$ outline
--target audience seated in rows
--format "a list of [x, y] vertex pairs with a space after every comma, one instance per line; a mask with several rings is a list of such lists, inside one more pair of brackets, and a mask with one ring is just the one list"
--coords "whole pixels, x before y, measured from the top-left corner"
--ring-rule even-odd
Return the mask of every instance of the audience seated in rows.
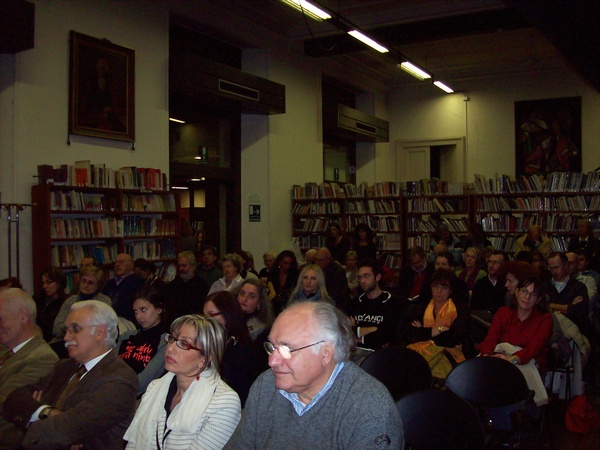
[[531, 252], [538, 251], [546, 258], [552, 250], [552, 243], [550, 239], [542, 233], [541, 227], [538, 225], [530, 225], [526, 234], [520, 237], [515, 241], [514, 250], [515, 255], [522, 251], [526, 251]]
[[471, 295], [476, 282], [485, 277], [487, 273], [481, 268], [484, 266], [483, 253], [476, 247], [469, 247], [464, 251], [463, 256], [464, 268], [456, 270], [457, 277], [465, 282]]
[[419, 246], [415, 246], [408, 251], [408, 266], [403, 268], [400, 273], [400, 277], [398, 285], [398, 293], [401, 297], [408, 298], [409, 301], [418, 302], [420, 293], [423, 286], [429, 284], [433, 273], [433, 265], [428, 263], [426, 254], [423, 248]]
[[350, 293], [346, 277], [346, 272], [342, 265], [333, 259], [330, 252], [327, 248], [318, 248], [315, 256], [316, 264], [322, 269], [325, 276], [325, 286], [330, 297], [334, 300], [337, 307], [344, 312], [347, 312], [350, 299]]
[[199, 275], [206, 283], [209, 287], [220, 278], [224, 276], [217, 264], [218, 256], [218, 252], [215, 247], [207, 245], [202, 248], [201, 255], [201, 264], [196, 268]]
[[487, 262], [487, 275], [476, 282], [473, 288], [470, 304], [472, 310], [481, 310], [489, 312], [493, 315], [500, 307], [504, 306], [505, 302], [506, 291], [504, 275], [502, 271], [502, 265], [507, 259], [506, 255], [502, 252], [498, 251], [492, 251]]
[[12, 391], [3, 404], [2, 417], [20, 428], [24, 434], [21, 444], [24, 448], [121, 448], [123, 436], [134, 415], [138, 383], [136, 374], [118, 356], [114, 349], [117, 337], [117, 316], [112, 307], [96, 300], [85, 300], [72, 305], [66, 320], [65, 344], [68, 348], [69, 358], [60, 360], [49, 373], [33, 383]]

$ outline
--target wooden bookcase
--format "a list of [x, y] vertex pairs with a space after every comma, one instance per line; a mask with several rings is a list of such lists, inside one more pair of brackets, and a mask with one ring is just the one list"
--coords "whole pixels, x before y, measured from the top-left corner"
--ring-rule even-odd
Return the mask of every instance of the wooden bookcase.
[[134, 259], [143, 258], [153, 261], [159, 265], [175, 261], [180, 243], [179, 195], [174, 192], [65, 186], [43, 184], [32, 187], [32, 216], [33, 266], [36, 288], [39, 283], [39, 273], [48, 266], [60, 267], [69, 277], [77, 272], [79, 262], [84, 255], [94, 256], [104, 268], [110, 269], [117, 254], [124, 252], [130, 254]]

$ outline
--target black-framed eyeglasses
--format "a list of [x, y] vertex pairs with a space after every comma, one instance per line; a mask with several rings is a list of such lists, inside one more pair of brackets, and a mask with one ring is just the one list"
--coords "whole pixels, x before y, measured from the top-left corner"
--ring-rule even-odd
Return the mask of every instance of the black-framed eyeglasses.
[[177, 338], [170, 334], [166, 334], [164, 340], [169, 344], [175, 343], [177, 347], [181, 349], [186, 351], [191, 350], [191, 349], [196, 350], [203, 354], [205, 354], [203, 350], [199, 348], [194, 346], [187, 341], [182, 339]]
[[63, 338], [68, 332], [72, 335], [75, 335], [79, 333], [82, 329], [98, 326], [96, 325], [80, 326], [76, 324], [73, 324], [75, 325], [61, 327], [61, 331]]
[[291, 359], [293, 353], [298, 351], [304, 349], [314, 346], [321, 343], [326, 342], [323, 340], [317, 342], [298, 348], [294, 349], [290, 349], [287, 345], [275, 345], [269, 341], [267, 341], [263, 344], [265, 350], [269, 356], [273, 354], [276, 349], [282, 358], [287, 360]]

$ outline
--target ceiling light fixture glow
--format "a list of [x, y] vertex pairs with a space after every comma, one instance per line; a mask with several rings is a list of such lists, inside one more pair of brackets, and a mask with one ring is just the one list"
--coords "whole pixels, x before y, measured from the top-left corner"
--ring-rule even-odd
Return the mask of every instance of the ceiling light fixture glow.
[[315, 20], [319, 21], [331, 19], [331, 15], [330, 14], [305, 0], [279, 0], [282, 2], [305, 14], [307, 16]]
[[387, 48], [377, 43], [377, 42], [365, 35], [361, 32], [357, 30], [350, 30], [348, 34], [372, 48], [382, 53], [386, 53], [390, 51]]
[[182, 190], [189, 190], [189, 188], [188, 187], [180, 186], [172, 186], [171, 189]]
[[434, 83], [433, 83], [435, 86], [449, 94], [454, 92], [454, 90], [445, 84], [440, 81], [434, 81]]
[[398, 66], [403, 70], [420, 80], [430, 79], [431, 75], [427, 72], [414, 64], [408, 61], [404, 61]]
[[185, 121], [173, 118], [169, 118], [169, 122], [170, 121], [178, 123], [186, 123]]

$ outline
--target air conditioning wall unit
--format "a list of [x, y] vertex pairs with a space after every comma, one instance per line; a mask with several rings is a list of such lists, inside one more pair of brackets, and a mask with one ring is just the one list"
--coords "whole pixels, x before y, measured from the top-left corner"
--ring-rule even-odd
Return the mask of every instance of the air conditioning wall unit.
[[389, 122], [341, 104], [323, 107], [324, 117], [323, 115], [324, 133], [333, 136], [341, 137], [347, 139], [357, 142], [389, 142]]
[[256, 76], [227, 65], [208, 60], [189, 52], [184, 52], [171, 58], [170, 65], [170, 84], [171, 94], [178, 98], [184, 98], [204, 106], [216, 106], [228, 109], [238, 109], [245, 113], [264, 114], [280, 114], [285, 113], [285, 86], [267, 79]]

